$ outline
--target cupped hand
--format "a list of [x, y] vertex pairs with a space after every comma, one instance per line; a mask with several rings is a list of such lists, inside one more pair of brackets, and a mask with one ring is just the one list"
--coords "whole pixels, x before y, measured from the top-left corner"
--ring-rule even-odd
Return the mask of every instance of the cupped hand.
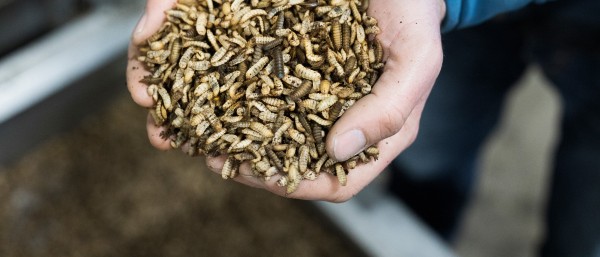
[[[346, 186], [341, 186], [336, 177], [323, 174], [313, 181], [304, 181], [292, 194], [286, 194], [286, 188], [276, 185], [277, 177], [273, 177], [269, 181], [253, 176], [249, 164], [243, 164], [240, 168], [240, 174], [235, 180], [250, 186], [264, 189], [279, 195], [292, 198], [338, 202], [346, 201], [359, 192], [384, 170], [393, 159], [413, 142], [417, 134], [420, 118], [425, 102], [438, 75], [442, 64], [442, 52], [440, 30], [440, 24], [445, 14], [445, 5], [443, 0], [372, 0], [367, 13], [377, 19], [382, 32], [377, 37], [384, 48], [386, 63], [384, 71], [370, 94], [355, 103], [336, 123], [329, 132], [327, 139], [327, 153], [339, 161], [343, 161], [353, 156], [367, 147], [376, 143], [380, 151], [379, 159], [359, 166], [349, 172]], [[149, 73], [142, 69], [143, 65], [135, 59], [137, 46], [158, 29], [164, 20], [164, 11], [174, 5], [175, 0], [148, 0], [145, 16], [139, 21], [144, 29], [135, 29], [130, 49], [127, 73], [128, 87], [135, 102], [142, 106], [152, 107], [152, 99], [146, 94], [146, 86], [138, 81]], [[159, 136], [161, 128], [154, 125], [150, 117], [147, 124], [150, 141], [158, 149], [168, 149], [170, 144]], [[226, 157], [207, 158], [207, 163], [210, 169], [219, 174]]]
[[[147, 85], [140, 82], [141, 79], [150, 74], [145, 68], [143, 63], [137, 60], [138, 52], [138, 46], [143, 44], [145, 40], [159, 30], [165, 19], [165, 11], [172, 8], [178, 0], [148, 0], [146, 5], [145, 12], [133, 32], [128, 51], [128, 64], [126, 72], [127, 86], [133, 100], [140, 106], [150, 108], [154, 103], [152, 97], [147, 92]], [[163, 139], [160, 135], [163, 128], [155, 125], [150, 115], [148, 115], [147, 122], [147, 130], [149, 139], [152, 145], [159, 149], [166, 150], [170, 149], [170, 144], [168, 140]]]

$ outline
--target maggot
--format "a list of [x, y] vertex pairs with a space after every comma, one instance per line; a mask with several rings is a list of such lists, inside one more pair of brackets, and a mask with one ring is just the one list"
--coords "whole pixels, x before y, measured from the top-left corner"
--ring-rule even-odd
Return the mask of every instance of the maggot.
[[384, 66], [382, 45], [372, 36], [380, 31], [376, 20], [364, 13], [369, 1], [327, 0], [228, 0], [186, 1], [177, 2], [171, 10], [166, 11], [167, 19], [158, 31], [140, 46], [138, 60], [144, 63], [149, 73], [141, 82], [148, 85], [148, 93], [156, 103], [149, 111], [156, 125], [165, 127], [162, 137], [170, 140], [171, 147], [179, 148], [186, 144], [190, 155], [228, 155], [220, 176], [226, 179], [235, 177], [241, 162], [251, 161], [252, 174], [266, 180], [280, 174], [279, 184], [286, 187], [286, 194], [296, 192], [302, 180], [314, 180], [324, 171], [337, 177], [341, 185], [346, 184], [348, 169], [377, 158], [379, 154], [378, 149], [373, 146], [341, 163], [330, 158], [325, 150], [325, 138], [334, 122], [359, 99], [370, 93]]

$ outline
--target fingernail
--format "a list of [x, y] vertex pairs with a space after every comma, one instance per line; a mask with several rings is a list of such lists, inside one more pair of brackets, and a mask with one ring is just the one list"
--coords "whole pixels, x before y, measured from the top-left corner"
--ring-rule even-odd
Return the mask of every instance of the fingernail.
[[354, 129], [344, 133], [338, 136], [334, 139], [334, 156], [337, 161], [344, 161], [352, 157], [357, 154], [365, 148], [366, 143], [366, 139], [362, 131]]
[[136, 35], [140, 34], [144, 31], [147, 19], [147, 15], [145, 13], [141, 18], [136, 26], [135, 31], [134, 29]]

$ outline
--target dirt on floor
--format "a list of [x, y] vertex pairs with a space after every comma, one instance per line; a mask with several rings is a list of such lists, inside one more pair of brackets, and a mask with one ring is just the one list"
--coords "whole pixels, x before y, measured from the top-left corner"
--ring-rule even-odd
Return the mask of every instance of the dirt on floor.
[[126, 93], [122, 93], [102, 112], [90, 115], [72, 130], [56, 136], [43, 143], [12, 164], [0, 167], [0, 256], [362, 256], [361, 252], [308, 202], [288, 199], [222, 179], [206, 169], [203, 158], [190, 157], [178, 151], [162, 152], [150, 147], [145, 130], [146, 111], [134, 104]]

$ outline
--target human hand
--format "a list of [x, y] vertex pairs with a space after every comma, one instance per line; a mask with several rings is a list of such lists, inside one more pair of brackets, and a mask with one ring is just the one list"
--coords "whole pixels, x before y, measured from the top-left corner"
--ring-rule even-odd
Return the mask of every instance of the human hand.
[[[240, 174], [235, 180], [250, 186], [265, 189], [279, 195], [300, 199], [323, 200], [337, 202], [346, 201], [365, 187], [402, 151], [408, 147], [415, 139], [421, 114], [427, 97], [439, 72], [442, 61], [442, 54], [439, 27], [445, 11], [444, 0], [399, 0], [393, 1], [371, 0], [368, 14], [378, 19], [382, 33], [378, 37], [383, 47], [387, 61], [384, 72], [374, 87], [372, 93], [359, 101], [340, 118], [329, 132], [327, 140], [327, 150], [330, 156], [342, 161], [354, 155], [367, 146], [379, 142], [380, 155], [379, 160], [360, 165], [349, 172], [347, 186], [341, 186], [335, 176], [321, 175], [316, 180], [300, 184], [296, 191], [286, 196], [286, 188], [276, 185], [277, 176], [268, 181], [254, 176], [247, 162], [240, 167]], [[143, 106], [152, 107], [152, 100], [146, 93], [146, 86], [138, 82], [147, 72], [132, 67], [143, 67], [135, 58], [135, 47], [159, 28], [164, 18], [164, 10], [168, 9], [174, 4], [175, 0], [163, 1], [149, 0], [144, 29], [134, 34], [130, 48], [130, 60], [128, 70], [128, 85], [134, 101]], [[150, 141], [158, 149], [169, 149], [169, 143], [159, 136], [162, 128], [156, 127], [149, 116], [147, 127]], [[207, 158], [207, 163], [210, 169], [219, 174], [226, 157]]]
[[[145, 12], [134, 30], [128, 51], [128, 63], [126, 73], [128, 89], [134, 102], [143, 107], [151, 108], [154, 103], [152, 97], [147, 94], [147, 85], [140, 82], [141, 79], [150, 74], [145, 68], [144, 64], [137, 60], [138, 53], [138, 47], [144, 43], [146, 39], [159, 30], [165, 19], [165, 11], [172, 8], [178, 0], [148, 0], [146, 5]], [[162, 150], [167, 150], [171, 148], [169, 141], [162, 138], [160, 135], [164, 128], [155, 125], [150, 115], [147, 116], [147, 130], [150, 143], [155, 147]]]
[[[347, 174], [347, 186], [341, 186], [336, 177], [325, 175], [319, 176], [317, 180], [301, 183], [295, 192], [286, 196], [286, 189], [276, 185], [277, 178], [268, 181], [252, 176], [249, 165], [240, 167], [240, 175], [236, 180], [254, 187], [263, 188], [276, 194], [292, 198], [341, 202], [346, 201], [359, 192], [375, 178], [397, 155], [411, 144], [416, 137], [420, 118], [425, 102], [441, 68], [442, 56], [440, 33], [440, 24], [445, 14], [445, 5], [443, 0], [398, 0], [392, 1], [372, 0], [367, 13], [377, 19], [382, 32], [378, 37], [383, 47], [387, 61], [382, 75], [374, 86], [372, 92], [357, 102], [340, 118], [329, 132], [327, 139], [327, 153], [339, 161], [343, 161], [355, 155], [370, 145], [378, 143], [380, 154], [378, 160], [357, 166]], [[208, 158], [207, 163], [212, 170], [219, 173], [226, 157], [222, 157]]]

